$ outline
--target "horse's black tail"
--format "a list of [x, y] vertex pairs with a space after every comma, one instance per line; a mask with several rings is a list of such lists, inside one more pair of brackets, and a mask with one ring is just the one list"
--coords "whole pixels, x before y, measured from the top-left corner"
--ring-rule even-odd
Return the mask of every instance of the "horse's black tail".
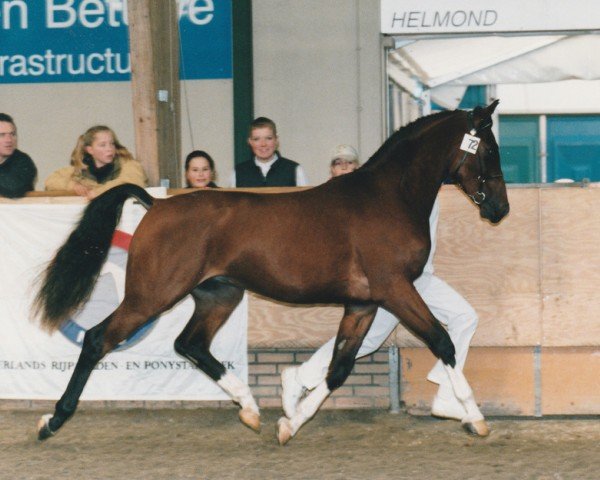
[[153, 205], [154, 199], [141, 187], [131, 184], [126, 184], [110, 189], [90, 202], [86, 208], [79, 223], [41, 276], [41, 285], [33, 304], [34, 316], [39, 316], [42, 328], [52, 331], [56, 330], [66, 318], [90, 296], [102, 267], [106, 260], [114, 232], [121, 216], [123, 205], [129, 197], [136, 197], [147, 210]]

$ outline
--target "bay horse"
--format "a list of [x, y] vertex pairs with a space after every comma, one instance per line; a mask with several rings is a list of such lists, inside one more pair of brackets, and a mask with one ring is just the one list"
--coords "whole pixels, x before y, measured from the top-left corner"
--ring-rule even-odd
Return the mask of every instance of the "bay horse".
[[193, 315], [174, 343], [175, 350], [219, 384], [240, 407], [240, 420], [255, 431], [260, 429], [259, 410], [248, 385], [229, 372], [209, 351], [212, 339], [241, 300], [245, 289], [283, 302], [302, 304], [337, 303], [345, 306], [326, 379], [303, 400], [292, 418], [281, 417], [277, 425], [278, 442], [284, 445], [315, 412], [328, 395], [343, 384], [353, 367], [357, 352], [380, 306], [391, 312], [444, 362], [455, 392], [467, 412], [462, 426], [475, 435], [486, 436], [489, 431], [461, 369], [456, 367], [455, 350], [448, 333], [434, 317], [412, 284], [421, 273], [430, 251], [429, 215], [441, 184], [447, 178], [453, 179], [480, 209], [480, 216], [496, 224], [510, 211], [497, 144], [491, 128], [497, 100], [486, 107], [437, 113], [417, 120], [393, 134], [360, 169], [306, 190], [278, 194], [213, 190], [198, 191], [161, 200], [152, 198], [144, 189], [130, 184], [114, 187], [89, 203], [76, 227], [46, 269], [33, 307], [44, 328], [53, 331], [90, 296], [106, 256], [125, 201], [134, 196], [148, 209], [132, 239], [126, 271], [125, 297], [115, 311], [85, 333], [82, 349], [71, 378], [52, 415], [44, 415], [37, 424], [38, 437], [41, 441], [55, 434], [74, 413], [84, 387], [97, 362], [150, 319], [172, 307], [189, 293], [196, 303]]

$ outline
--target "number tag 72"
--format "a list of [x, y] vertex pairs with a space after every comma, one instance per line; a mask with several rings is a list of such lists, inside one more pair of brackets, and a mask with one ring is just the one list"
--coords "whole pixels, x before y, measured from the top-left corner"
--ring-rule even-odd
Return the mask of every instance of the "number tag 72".
[[475, 154], [478, 148], [480, 142], [480, 138], [469, 134], [465, 134], [461, 143], [460, 148], [462, 150], [472, 154]]

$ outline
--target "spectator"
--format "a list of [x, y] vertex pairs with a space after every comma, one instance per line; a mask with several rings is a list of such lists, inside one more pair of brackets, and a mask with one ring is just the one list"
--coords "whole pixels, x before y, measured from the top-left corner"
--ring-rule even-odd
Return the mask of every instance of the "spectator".
[[256, 187], [279, 186], [306, 186], [308, 182], [303, 169], [298, 163], [282, 157], [278, 151], [278, 139], [276, 126], [273, 121], [265, 117], [258, 117], [250, 124], [248, 143], [252, 152], [252, 158], [236, 165], [230, 181], [231, 187]]
[[343, 144], [335, 147], [332, 153], [330, 168], [330, 174], [332, 178], [346, 173], [349, 173], [357, 169], [360, 165], [357, 151], [352, 146]]
[[0, 196], [11, 198], [23, 197], [26, 192], [34, 190], [34, 185], [37, 173], [37, 169], [32, 159], [25, 153], [17, 149], [17, 129], [13, 118], [9, 115], [4, 113], [0, 113]]
[[66, 190], [74, 192], [78, 195], [91, 199], [115, 186], [127, 183], [132, 183], [145, 188], [147, 181], [146, 176], [142, 166], [124, 146], [120, 144], [114, 132], [107, 126], [98, 125], [88, 129], [84, 134], [80, 136], [71, 156], [71, 165], [60, 169], [51, 174], [46, 180], [45, 184], [46, 190]]
[[185, 162], [185, 170], [186, 184], [188, 188], [204, 188], [208, 187], [212, 188], [216, 188], [217, 186], [214, 181], [216, 175], [214, 162], [212, 158], [207, 152], [200, 150], [194, 150], [187, 155]]

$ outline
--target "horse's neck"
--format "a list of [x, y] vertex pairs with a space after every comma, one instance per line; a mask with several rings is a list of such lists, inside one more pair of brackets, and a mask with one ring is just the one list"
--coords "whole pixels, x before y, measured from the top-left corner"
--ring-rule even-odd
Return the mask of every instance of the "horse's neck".
[[[452, 158], [452, 144], [451, 137], [445, 132], [438, 133], [438, 129], [432, 129], [432, 131], [416, 140], [411, 140], [419, 145], [412, 157], [404, 163], [399, 173], [392, 171], [398, 166], [391, 162], [382, 169], [382, 173], [389, 178], [396, 178], [396, 184], [393, 188], [399, 193], [403, 201], [420, 216], [424, 215], [429, 216], [441, 185], [448, 175], [449, 171], [449, 164]], [[408, 144], [402, 147], [406, 152], [416, 150]], [[443, 148], [436, 149], [434, 153], [430, 145], [443, 145]]]

